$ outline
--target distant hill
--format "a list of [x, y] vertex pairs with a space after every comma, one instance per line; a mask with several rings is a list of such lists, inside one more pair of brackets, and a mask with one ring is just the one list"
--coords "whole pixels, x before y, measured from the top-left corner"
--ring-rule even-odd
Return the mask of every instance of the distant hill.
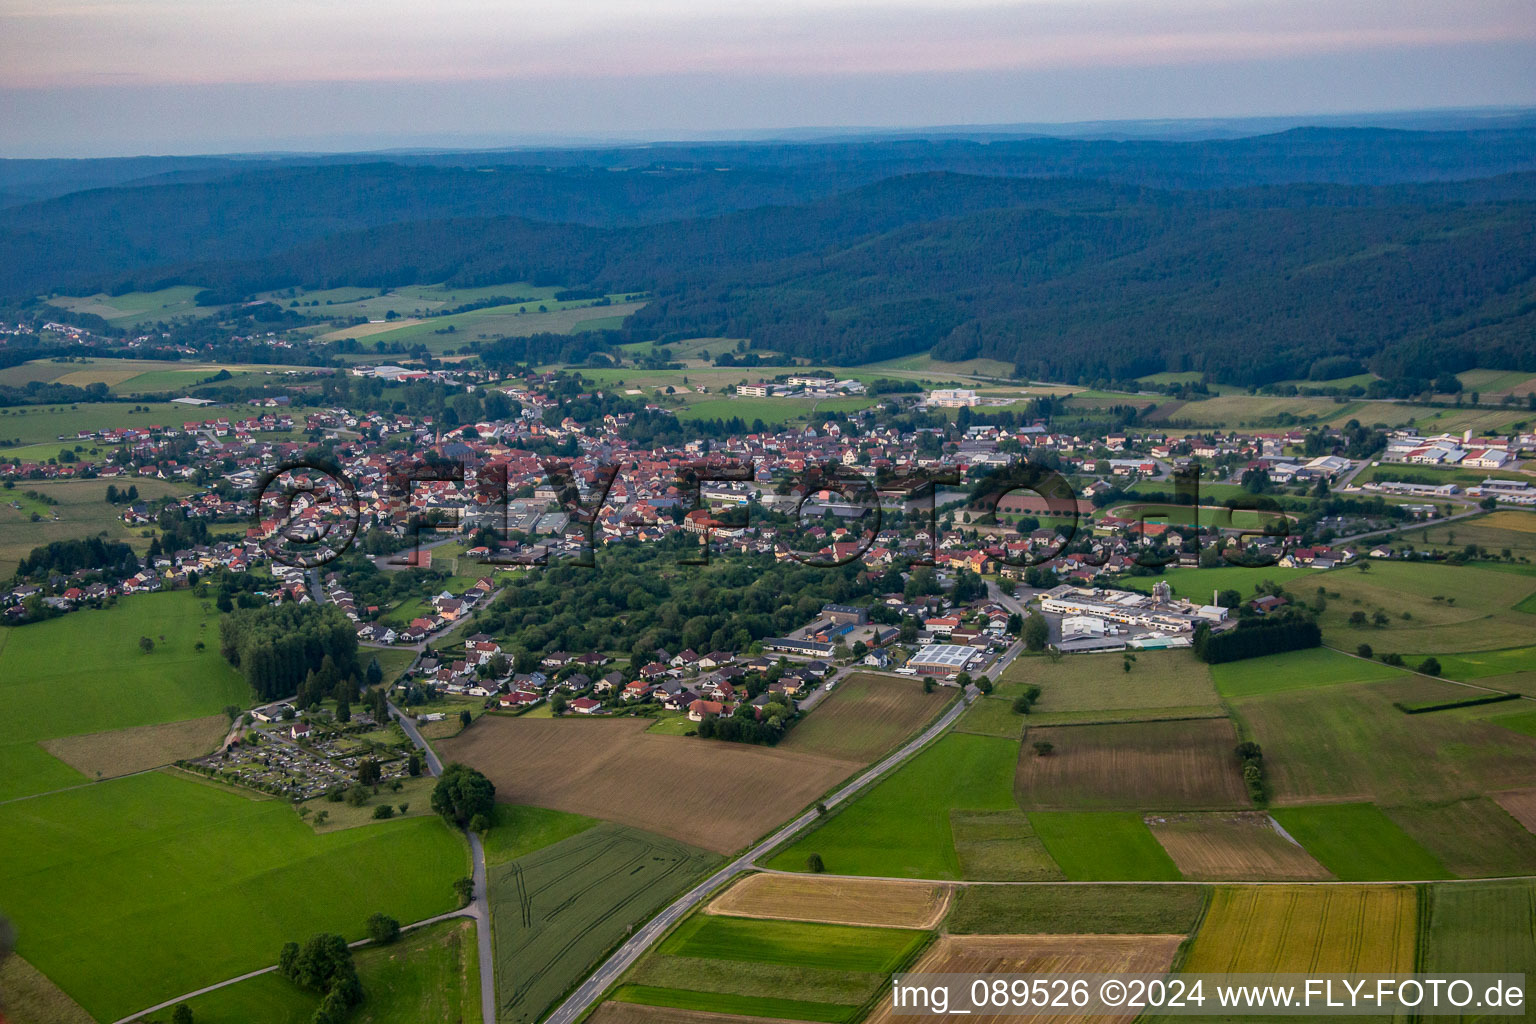
[[759, 347], [847, 364], [930, 350], [951, 360], [982, 356], [1008, 361], [1029, 375], [1065, 379], [1136, 376], [1165, 370], [1210, 372], [1219, 380], [1252, 385], [1297, 376], [1318, 358], [1352, 356], [1388, 376], [1485, 366], [1536, 370], [1536, 131], [1525, 128], [1450, 133], [1320, 127], [1245, 139], [1186, 142], [1035, 139], [722, 144], [532, 153], [407, 155], [363, 164], [337, 158], [160, 167], [157, 183], [118, 184], [0, 210], [0, 294], [195, 283], [237, 295], [292, 285], [491, 284], [519, 280], [656, 294], [625, 326], [630, 337], [747, 336]]

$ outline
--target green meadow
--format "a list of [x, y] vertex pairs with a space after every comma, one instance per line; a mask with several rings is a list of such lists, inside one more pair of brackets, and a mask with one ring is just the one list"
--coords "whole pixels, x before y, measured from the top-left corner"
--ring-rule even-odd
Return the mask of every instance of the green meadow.
[[958, 879], [962, 873], [950, 821], [950, 810], [1016, 810], [1013, 794], [1013, 776], [1021, 743], [999, 737], [954, 733], [943, 737], [827, 819], [825, 823], [770, 859], [768, 866], [780, 870], [804, 871], [809, 854], [820, 854], [828, 872], [880, 876]]
[[1140, 812], [1033, 812], [1028, 815], [1036, 833], [1070, 881], [1127, 880], [1147, 881], [1178, 880], [1181, 876], [1172, 860], [1147, 827]]
[[1271, 812], [1275, 820], [1313, 856], [1340, 880], [1351, 881], [1434, 879], [1451, 877], [1444, 865], [1410, 837], [1390, 818], [1372, 803], [1351, 803], [1279, 808]]
[[[427, 1021], [449, 1024], [470, 1024], [480, 1019], [479, 968], [474, 921], [453, 920], [406, 932], [398, 942], [387, 946], [366, 946], [354, 951], [354, 961], [365, 999], [347, 1018], [349, 1024], [420, 1024]], [[197, 1024], [310, 1024], [320, 1001], [318, 995], [302, 989], [273, 972], [188, 1000]]]
[[598, 820], [579, 815], [545, 808], [497, 803], [494, 810], [491, 829], [482, 836], [488, 866], [513, 860], [583, 832], [599, 824]]
[[[217, 611], [203, 612], [200, 601], [190, 591], [124, 596], [112, 608], [82, 610], [36, 624], [0, 629], [0, 694], [6, 721], [5, 741], [0, 744], [0, 800], [83, 782], [85, 778], [41, 750], [36, 741], [202, 717], [220, 713], [227, 705], [247, 705], [251, 694], [243, 679], [218, 653]], [[152, 653], [144, 654], [138, 643], [146, 635], [155, 643]]]
[[1404, 676], [1402, 671], [1382, 663], [1351, 656], [1328, 648], [1314, 648], [1211, 666], [1211, 674], [1222, 697], [1241, 697], [1326, 686], [1342, 683], [1370, 682]]
[[0, 806], [0, 832], [7, 836], [7, 856], [0, 860], [0, 902], [17, 927], [19, 952], [99, 1019], [113, 1020], [184, 992], [273, 963], [282, 944], [324, 930], [360, 939], [367, 916], [381, 911], [407, 923], [453, 909], [452, 881], [469, 871], [464, 842], [433, 816], [318, 834], [298, 818], [286, 802], [263, 799], [180, 774], [158, 771]]

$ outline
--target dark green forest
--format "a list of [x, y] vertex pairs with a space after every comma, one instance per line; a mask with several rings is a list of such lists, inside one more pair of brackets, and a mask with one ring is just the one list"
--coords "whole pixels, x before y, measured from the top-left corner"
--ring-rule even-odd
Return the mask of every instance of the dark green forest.
[[[1126, 379], [1163, 370], [1201, 372], [1220, 382], [1259, 386], [1346, 361], [1388, 377], [1426, 377], [1473, 367], [1536, 369], [1536, 129], [1522, 122], [1474, 132], [1309, 128], [1250, 138], [1189, 141], [958, 138], [636, 147], [631, 149], [262, 160], [172, 160], [165, 162], [0, 161], [0, 188], [45, 197], [0, 210], [0, 295], [196, 284], [227, 302], [279, 287], [384, 286], [439, 282], [475, 286], [526, 281], [589, 293], [648, 291], [654, 298], [619, 330], [581, 342], [579, 354], [619, 341], [746, 336], [757, 349], [850, 365], [930, 350], [942, 359], [998, 358], [1025, 376], [1065, 380]], [[533, 341], [488, 346], [498, 360], [523, 358]], [[47, 196], [88, 180], [104, 186]]]

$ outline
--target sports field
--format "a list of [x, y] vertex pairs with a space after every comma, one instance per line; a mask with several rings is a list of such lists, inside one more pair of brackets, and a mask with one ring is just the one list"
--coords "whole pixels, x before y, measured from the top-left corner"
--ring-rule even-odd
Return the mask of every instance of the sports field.
[[950, 893], [947, 887], [922, 883], [867, 879], [834, 878], [815, 875], [762, 874], [752, 874], [738, 881], [706, 907], [708, 913], [743, 918], [760, 918], [874, 927], [929, 929], [936, 927], [948, 908]]
[[[86, 782], [86, 777], [45, 751], [37, 741], [206, 717], [220, 713], [228, 704], [243, 705], [249, 701], [249, 687], [218, 653], [217, 612], [206, 613], [190, 591], [126, 596], [109, 609], [79, 611], [40, 623], [0, 630], [0, 695], [6, 710], [7, 728], [0, 750], [0, 800]], [[81, 755], [86, 765], [111, 756], [112, 737], [97, 737], [93, 753]], [[149, 655], [139, 650], [139, 637], [148, 635], [156, 645]]]
[[1415, 842], [1401, 827], [1374, 805], [1357, 803], [1281, 808], [1273, 812], [1274, 819], [1314, 857], [1340, 880], [1353, 881], [1435, 879], [1449, 877], [1447, 870], [1434, 855]]
[[650, 720], [629, 718], [596, 721], [487, 717], [459, 736], [438, 743], [444, 761], [462, 761], [483, 771], [495, 782], [499, 801], [551, 808], [643, 828], [724, 854], [741, 848], [812, 803], [858, 767], [858, 763], [786, 750], [646, 733]]
[[[1014, 786], [1021, 806], [1027, 809], [1195, 809], [1249, 806], [1234, 750], [1238, 739], [1231, 723], [1226, 718], [1097, 725], [1031, 727], [1026, 734]], [[1053, 748], [1047, 756], [1037, 754], [1034, 744], [1047, 741]]]
[[8, 837], [7, 857], [0, 859], [0, 901], [17, 926], [19, 952], [99, 1019], [113, 1020], [159, 1001], [273, 962], [283, 942], [327, 930], [360, 939], [369, 913], [384, 912], [406, 923], [447, 911], [455, 902], [450, 882], [468, 871], [467, 850], [438, 818], [417, 818], [316, 835], [283, 801], [261, 799], [186, 776], [152, 772], [50, 796], [0, 805], [0, 832]]
[[1219, 887], [1181, 967], [1188, 973], [1340, 972], [1408, 973], [1414, 969], [1417, 912], [1414, 888], [1407, 886], [1275, 886]]
[[1180, 876], [1176, 865], [1155, 839], [1138, 812], [1039, 811], [1029, 814], [1030, 822], [1048, 852], [1061, 868], [1067, 879], [1074, 881], [1132, 880], [1137, 881], [1177, 880]]
[[634, 927], [662, 907], [713, 867], [719, 858], [673, 840], [618, 825], [603, 824], [529, 855], [491, 868], [489, 883], [496, 942], [498, 1020], [507, 1024], [532, 1024]]
[[1314, 880], [1331, 878], [1331, 874], [1298, 844], [1285, 836], [1276, 828], [1268, 815], [1261, 812], [1210, 812], [1178, 815], [1161, 814], [1147, 815], [1148, 826], [1186, 878], [1204, 880]]
[[[1536, 740], [1465, 713], [1453, 711], [1407, 716], [1392, 705], [1406, 695], [1395, 682], [1348, 684], [1235, 700], [1235, 713], [1247, 724], [1246, 734], [1261, 744], [1272, 800], [1279, 805], [1315, 800], [1375, 800], [1392, 805], [1449, 799], [1527, 785], [1536, 772]], [[1440, 690], [1463, 690], [1443, 683], [1428, 683]]]
[[822, 825], [770, 859], [767, 866], [781, 870], [804, 871], [809, 854], [820, 854], [829, 873], [958, 880], [962, 875], [950, 822], [951, 809], [1015, 811], [1011, 781], [1019, 749], [1018, 742], [995, 737], [953, 733], [940, 739], [833, 815]]
[[836, 688], [790, 730], [777, 749], [825, 756], [847, 761], [869, 762], [878, 759], [935, 717], [958, 696], [958, 690], [946, 686], [925, 694], [923, 684], [915, 679], [854, 672], [837, 683]]
[[[1090, 973], [1155, 974], [1167, 971], [1184, 936], [1178, 935], [1067, 935], [942, 935], [912, 970], [924, 973], [985, 974], [997, 973], [1034, 975], [1045, 977]], [[1052, 1014], [1001, 1014], [973, 1013], [965, 1019], [993, 1024], [1062, 1020]], [[869, 1020], [872, 1024], [895, 1024], [916, 1018], [895, 1014], [888, 995]], [[1133, 1011], [1091, 1019], [1105, 1021], [1131, 1021], [1137, 1014]]]
[[[348, 1024], [418, 1024], [429, 1021], [445, 1024], [480, 1024], [479, 972], [474, 921], [454, 920], [406, 932], [398, 942], [384, 947], [365, 946], [354, 951], [354, 962], [366, 999], [347, 1016]], [[320, 998], [273, 973], [233, 985], [188, 1001], [197, 1024], [311, 1024]]]

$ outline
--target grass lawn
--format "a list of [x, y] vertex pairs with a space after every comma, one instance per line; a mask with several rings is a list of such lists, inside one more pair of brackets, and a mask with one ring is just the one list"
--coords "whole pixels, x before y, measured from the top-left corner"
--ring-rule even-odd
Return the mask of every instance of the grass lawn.
[[[447, 1024], [479, 1024], [479, 971], [474, 921], [450, 921], [406, 932], [396, 944], [380, 947], [366, 946], [354, 951], [354, 960], [366, 1000], [347, 1017], [349, 1024], [416, 1024], [425, 1020]], [[188, 1003], [198, 1024], [309, 1024], [320, 1002], [318, 995], [301, 989], [273, 972], [193, 999]]]
[[1020, 744], [1014, 740], [957, 733], [944, 736], [828, 819], [824, 824], [769, 860], [769, 868], [803, 871], [810, 853], [820, 853], [828, 872], [844, 874], [949, 879], [961, 878], [961, 866], [955, 848], [949, 813], [952, 809], [979, 810], [1013, 810], [1012, 780]]
[[[0, 697], [4, 703], [7, 732], [0, 746], [0, 800], [84, 781], [84, 777], [62, 765], [36, 745], [39, 740], [203, 717], [221, 712], [226, 705], [245, 705], [251, 699], [248, 685], [218, 654], [217, 612], [205, 613], [190, 591], [126, 596], [109, 609], [79, 611], [40, 623], [0, 630]], [[148, 635], [156, 645], [147, 656], [139, 649], [139, 637]]]
[[1174, 863], [1146, 826], [1140, 813], [1059, 811], [1055, 812], [1034, 812], [1028, 815], [1036, 833], [1070, 881], [1134, 880], [1139, 881], [1177, 880], [1181, 877]]
[[1110, 886], [1059, 886], [1025, 884], [1002, 886], [969, 886], [958, 889], [946, 923], [947, 931], [956, 934], [1186, 934], [1194, 928], [1204, 908], [1209, 889], [1201, 886], [1124, 885]]
[[1218, 692], [1225, 697], [1245, 697], [1277, 692], [1306, 689], [1342, 683], [1367, 682], [1404, 676], [1403, 671], [1376, 661], [1369, 661], [1326, 648], [1314, 648], [1219, 664], [1210, 667]]
[[590, 829], [599, 823], [596, 819], [545, 808], [497, 803], [494, 810], [491, 829], [482, 837], [488, 865], [500, 864], [523, 856]]
[[1407, 880], [1451, 877], [1444, 865], [1405, 833], [1392, 819], [1372, 804], [1357, 803], [1280, 808], [1271, 812], [1276, 821], [1326, 868], [1342, 881]]
[[1408, 716], [1393, 706], [1394, 701], [1409, 701], [1444, 696], [1474, 696], [1478, 692], [1451, 684], [1407, 677], [1401, 682], [1347, 684], [1234, 700], [1234, 715], [1247, 725], [1241, 734], [1261, 744], [1273, 802], [1281, 805], [1331, 800], [1374, 801], [1390, 806], [1451, 799], [1529, 785], [1536, 772], [1536, 740], [1504, 728], [1472, 712], [1448, 711]]
[[176, 994], [272, 963], [283, 942], [327, 930], [360, 939], [368, 915], [379, 910], [408, 923], [452, 908], [452, 880], [468, 872], [468, 856], [462, 841], [437, 818], [408, 819], [319, 835], [300, 821], [286, 802], [260, 799], [180, 775], [150, 773], [0, 807], [0, 832], [11, 838], [0, 869], [0, 900], [18, 929], [18, 951], [99, 1019], [113, 1020]]

